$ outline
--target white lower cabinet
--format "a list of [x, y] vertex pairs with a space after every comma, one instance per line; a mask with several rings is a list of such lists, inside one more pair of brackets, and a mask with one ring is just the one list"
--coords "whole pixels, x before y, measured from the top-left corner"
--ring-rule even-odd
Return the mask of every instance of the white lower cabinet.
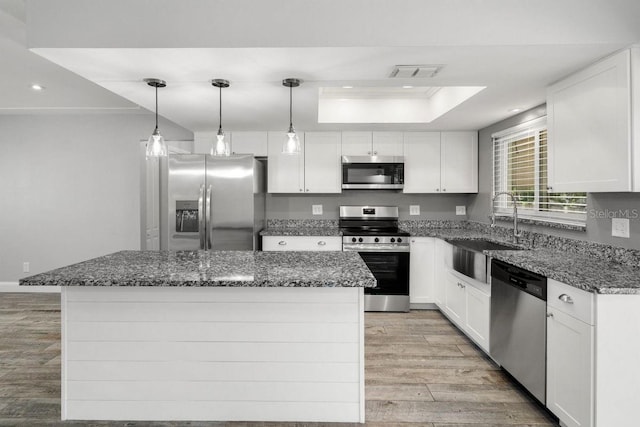
[[434, 299], [436, 304], [441, 311], [444, 310], [445, 296], [445, 284], [448, 271], [446, 266], [452, 262], [447, 262], [447, 257], [451, 257], [452, 252], [450, 244], [443, 240], [439, 239], [435, 239], [435, 250], [434, 273]]
[[340, 236], [263, 236], [262, 241], [263, 251], [342, 251], [342, 240]]
[[436, 239], [429, 237], [412, 237], [410, 241], [410, 272], [409, 276], [410, 280], [410, 303], [417, 304], [431, 303], [435, 302], [435, 270], [434, 268]]
[[595, 327], [593, 323], [593, 294], [574, 288], [551, 279], [548, 280], [547, 323], [547, 406], [567, 427], [588, 427], [594, 425], [594, 338]]
[[471, 285], [465, 285], [466, 295], [466, 315], [465, 332], [482, 348], [489, 352], [490, 309], [490, 296]]
[[489, 350], [490, 295], [488, 285], [479, 283], [475, 283], [473, 279], [463, 279], [456, 273], [448, 271], [445, 277], [444, 285], [445, 293], [444, 314], [453, 322], [471, 339], [487, 353]]
[[464, 286], [465, 286], [457, 277], [450, 273], [446, 275], [444, 284], [445, 292], [445, 312], [452, 321], [457, 324], [460, 328], [464, 329], [466, 322], [466, 292]]
[[568, 426], [592, 426], [593, 394], [593, 326], [576, 319], [555, 308], [548, 308], [547, 331], [547, 407]]

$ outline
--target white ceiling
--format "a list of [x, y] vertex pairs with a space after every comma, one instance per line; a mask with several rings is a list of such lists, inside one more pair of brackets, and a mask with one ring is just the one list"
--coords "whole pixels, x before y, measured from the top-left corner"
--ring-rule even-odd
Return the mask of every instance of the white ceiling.
[[[232, 85], [223, 91], [223, 125], [226, 130], [276, 130], [288, 127], [289, 90], [281, 85], [282, 78], [297, 77], [305, 82], [293, 90], [294, 124], [298, 130], [362, 129], [479, 129], [514, 114], [510, 109], [535, 107], [545, 101], [545, 86], [593, 61], [640, 41], [640, 3], [636, 0], [543, 0], [531, 1], [489, 0], [334, 0], [190, 0], [188, 9], [179, 0], [155, 0], [153, 12], [144, 0], [116, 0], [93, 2], [78, 0], [28, 0], [25, 26], [21, 0], [4, 0], [0, 2], [0, 54], [3, 59], [0, 106], [0, 114], [44, 110], [138, 111], [137, 105], [154, 110], [154, 91], [141, 80], [151, 76], [166, 80], [169, 86], [159, 90], [160, 115], [194, 132], [218, 129], [218, 90], [208, 83], [213, 78], [227, 78]], [[405, 84], [416, 86], [486, 86], [485, 90], [428, 124], [318, 124], [318, 95], [322, 87], [395, 88]], [[413, 80], [388, 78], [395, 64], [444, 64], [442, 69], [434, 78]], [[36, 80], [48, 88], [36, 94], [27, 87]]]

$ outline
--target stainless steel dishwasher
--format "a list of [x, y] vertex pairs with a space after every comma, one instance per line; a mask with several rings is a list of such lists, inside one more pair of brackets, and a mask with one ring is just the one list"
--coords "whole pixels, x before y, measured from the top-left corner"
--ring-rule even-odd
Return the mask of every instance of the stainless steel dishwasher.
[[491, 265], [491, 281], [492, 291], [490, 317], [490, 354], [496, 361], [542, 403], [546, 403], [546, 314], [547, 278], [497, 260], [493, 259]]

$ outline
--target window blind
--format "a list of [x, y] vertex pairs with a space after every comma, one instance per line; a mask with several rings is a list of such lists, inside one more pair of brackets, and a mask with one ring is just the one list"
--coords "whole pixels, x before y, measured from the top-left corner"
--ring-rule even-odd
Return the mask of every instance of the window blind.
[[[493, 148], [494, 170], [493, 195], [504, 191], [512, 193], [516, 196], [519, 215], [530, 218], [561, 222], [584, 223], [586, 219], [586, 193], [554, 193], [548, 191], [547, 138], [546, 119], [541, 119], [493, 135]], [[513, 208], [511, 198], [503, 195], [498, 197], [494, 204], [497, 213], [511, 214]]]

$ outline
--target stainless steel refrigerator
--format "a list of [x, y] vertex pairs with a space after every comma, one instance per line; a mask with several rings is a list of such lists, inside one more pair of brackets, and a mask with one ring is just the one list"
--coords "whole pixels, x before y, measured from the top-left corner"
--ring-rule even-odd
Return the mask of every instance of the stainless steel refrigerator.
[[265, 188], [264, 165], [251, 155], [235, 155], [227, 157], [219, 157], [197, 154], [171, 154], [160, 163], [160, 250], [260, 250], [259, 232], [264, 228], [265, 218]]

